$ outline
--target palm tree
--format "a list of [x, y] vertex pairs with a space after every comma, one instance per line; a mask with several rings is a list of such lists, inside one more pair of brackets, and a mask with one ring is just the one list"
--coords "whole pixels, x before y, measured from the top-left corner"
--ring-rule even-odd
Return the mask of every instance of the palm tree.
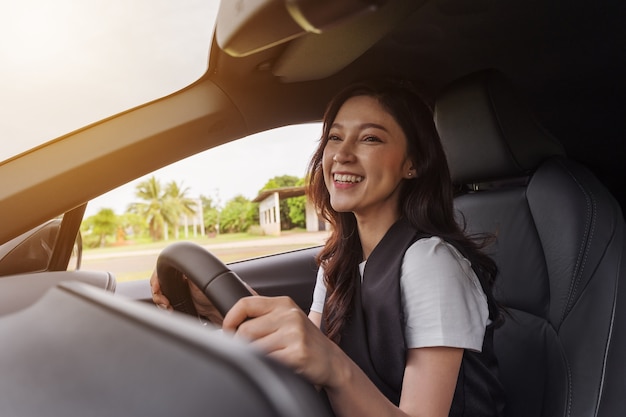
[[127, 212], [135, 213], [143, 217], [147, 221], [151, 238], [156, 241], [163, 238], [166, 234], [166, 224], [170, 221], [169, 214], [170, 210], [165, 206], [165, 200], [161, 185], [159, 181], [153, 176], [137, 185], [135, 195], [144, 202], [139, 202], [131, 203], [128, 208]]
[[174, 181], [169, 182], [164, 190], [159, 180], [153, 176], [137, 185], [135, 196], [144, 201], [132, 203], [128, 208], [128, 212], [135, 213], [146, 219], [149, 227], [150, 235], [153, 240], [168, 239], [168, 226], [173, 226], [175, 233], [175, 237], [178, 238], [178, 231], [181, 217], [195, 214], [196, 203], [193, 199], [186, 197], [189, 189], [183, 187]]
[[174, 181], [169, 182], [167, 185], [164, 195], [165, 197], [164, 206], [168, 212], [167, 212], [165, 217], [171, 220], [171, 223], [174, 228], [175, 239], [178, 239], [179, 228], [181, 218], [193, 215], [197, 212], [195, 209], [197, 205], [196, 201], [186, 196], [190, 188], [182, 188], [182, 181], [180, 185]]

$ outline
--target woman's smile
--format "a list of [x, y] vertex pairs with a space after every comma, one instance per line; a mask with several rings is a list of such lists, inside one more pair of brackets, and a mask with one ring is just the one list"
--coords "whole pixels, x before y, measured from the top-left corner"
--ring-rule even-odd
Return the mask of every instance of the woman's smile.
[[365, 178], [362, 176], [350, 173], [335, 172], [333, 175], [333, 180], [335, 184], [335, 187], [343, 189], [347, 189], [357, 185], [361, 183]]

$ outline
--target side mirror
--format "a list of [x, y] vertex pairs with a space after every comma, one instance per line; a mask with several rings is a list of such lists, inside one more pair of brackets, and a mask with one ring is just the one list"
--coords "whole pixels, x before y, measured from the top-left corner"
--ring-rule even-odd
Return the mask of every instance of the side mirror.
[[[49, 221], [11, 240], [0, 246], [0, 276], [4, 276], [24, 273], [37, 272], [48, 270], [54, 252], [62, 222], [62, 220], [57, 218]], [[82, 258], [82, 238], [79, 231], [72, 247], [69, 269], [79, 269]]]

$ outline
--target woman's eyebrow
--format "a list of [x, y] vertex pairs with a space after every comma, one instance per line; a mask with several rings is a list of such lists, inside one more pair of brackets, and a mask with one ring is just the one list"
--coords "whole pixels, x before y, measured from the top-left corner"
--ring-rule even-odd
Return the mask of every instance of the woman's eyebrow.
[[[358, 126], [360, 130], [363, 130], [369, 128], [373, 128], [388, 132], [388, 130], [385, 126], [375, 123], [369, 122], [367, 123], [363, 123]], [[341, 129], [345, 127], [340, 123], [334, 123], [331, 125], [331, 129], [336, 128]]]
[[388, 130], [385, 126], [375, 123], [365, 123], [360, 125], [361, 129], [372, 128], [378, 129], [383, 131], [388, 132]]

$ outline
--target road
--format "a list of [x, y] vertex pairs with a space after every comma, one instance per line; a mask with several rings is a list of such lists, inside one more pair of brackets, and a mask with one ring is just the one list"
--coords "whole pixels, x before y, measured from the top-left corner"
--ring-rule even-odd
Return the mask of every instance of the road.
[[[323, 244], [328, 235], [328, 232], [306, 232], [294, 234], [287, 234], [277, 237], [203, 245], [203, 247], [212, 252], [225, 263], [237, 260], [255, 257]], [[147, 278], [153, 269], [161, 249], [134, 250], [130, 246], [127, 250], [109, 253], [85, 253], [82, 260], [81, 269], [86, 270], [105, 270], [111, 272], [116, 278], [118, 282]]]

